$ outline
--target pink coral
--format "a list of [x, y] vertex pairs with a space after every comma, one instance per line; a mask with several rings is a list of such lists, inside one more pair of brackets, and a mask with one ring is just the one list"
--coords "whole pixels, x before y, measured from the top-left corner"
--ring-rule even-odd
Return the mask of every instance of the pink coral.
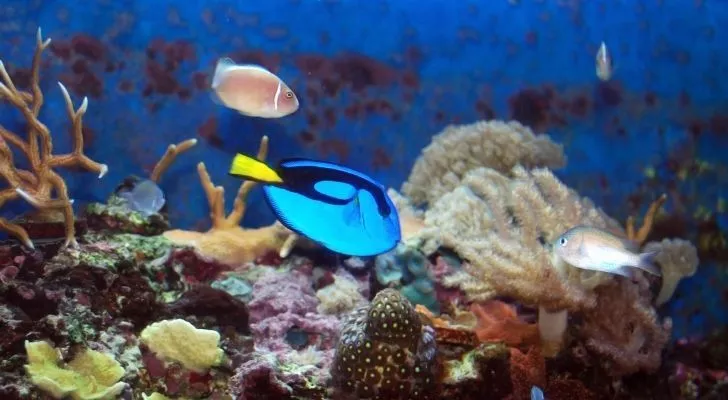
[[315, 312], [318, 302], [307, 276], [297, 271], [282, 273], [270, 271], [264, 275], [253, 285], [253, 298], [248, 304], [251, 322], [256, 323], [268, 318], [285, 312], [302, 315], [311, 312]]
[[266, 393], [271, 398], [287, 398], [291, 395], [292, 391], [290, 386], [281, 380], [282, 376], [276, 367], [275, 363], [264, 357], [259, 355], [246, 362], [238, 368], [237, 373], [231, 378], [230, 385], [230, 389], [237, 400], [250, 400], [256, 398], [262, 398], [255, 393]]
[[[253, 288], [253, 298], [249, 304], [251, 328], [257, 346], [267, 349], [278, 354], [281, 359], [286, 359], [290, 352], [295, 351], [286, 340], [286, 335], [294, 329], [305, 335], [308, 346], [313, 346], [317, 349], [332, 352], [339, 335], [340, 322], [336, 317], [317, 314], [318, 302], [307, 276], [297, 271], [282, 273], [270, 271], [261, 277], [255, 284]], [[325, 354], [326, 358], [330, 359], [330, 354]]]

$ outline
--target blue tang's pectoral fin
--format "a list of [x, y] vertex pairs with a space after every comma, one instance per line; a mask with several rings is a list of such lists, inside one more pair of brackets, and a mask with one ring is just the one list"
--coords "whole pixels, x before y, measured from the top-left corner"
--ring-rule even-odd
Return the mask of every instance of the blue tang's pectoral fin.
[[366, 227], [364, 217], [362, 213], [361, 205], [358, 195], [345, 207], [343, 214], [345, 223], [349, 226], [360, 226], [366, 233]]

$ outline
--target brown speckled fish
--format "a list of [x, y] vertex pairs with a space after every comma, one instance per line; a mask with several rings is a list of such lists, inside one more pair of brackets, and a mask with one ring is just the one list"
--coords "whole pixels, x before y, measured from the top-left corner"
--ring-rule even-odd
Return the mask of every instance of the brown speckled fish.
[[658, 252], [638, 253], [636, 244], [626, 239], [620, 238], [597, 228], [585, 226], [577, 226], [563, 233], [553, 244], [554, 253], [572, 266], [583, 269], [606, 272], [632, 278], [633, 272], [632, 268], [638, 268], [654, 275], [660, 275], [660, 271], [653, 263], [653, 258]]
[[244, 115], [263, 118], [278, 118], [294, 113], [299, 107], [299, 102], [294, 92], [277, 76], [263, 67], [256, 65], [238, 65], [228, 58], [223, 58], [218, 61], [214, 74], [211, 87], [215, 95], [214, 99], [227, 107], [235, 110]]

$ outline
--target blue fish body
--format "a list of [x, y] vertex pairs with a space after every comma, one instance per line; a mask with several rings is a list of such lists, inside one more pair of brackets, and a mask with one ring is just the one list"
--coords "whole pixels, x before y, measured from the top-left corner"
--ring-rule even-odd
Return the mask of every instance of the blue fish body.
[[263, 184], [265, 199], [281, 223], [289, 229], [318, 243], [331, 251], [350, 256], [372, 256], [384, 253], [394, 248], [401, 239], [401, 232], [398, 214], [395, 206], [382, 185], [360, 172], [332, 163], [296, 158], [281, 161], [276, 171], [282, 178], [283, 184]]
[[531, 400], [544, 400], [544, 394], [542, 390], [538, 387], [536, 386], [532, 386], [531, 391]]

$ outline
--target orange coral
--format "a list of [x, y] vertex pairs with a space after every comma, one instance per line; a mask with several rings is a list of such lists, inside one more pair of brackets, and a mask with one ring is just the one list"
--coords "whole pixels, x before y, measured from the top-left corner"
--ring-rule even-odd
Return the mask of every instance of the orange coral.
[[597, 396], [588, 389], [586, 387], [580, 380], [561, 377], [552, 377], [549, 381], [544, 393], [545, 393], [545, 398], [556, 400], [563, 399], [596, 400]]
[[486, 302], [472, 305], [471, 310], [477, 318], [478, 322], [475, 330], [480, 341], [502, 341], [511, 347], [524, 346], [534, 346], [539, 344], [540, 340], [538, 328], [537, 324], [529, 324], [519, 319], [515, 307], [509, 304], [496, 300], [492, 300]]
[[176, 159], [178, 155], [187, 151], [197, 144], [197, 139], [192, 138], [181, 142], [177, 144], [173, 144], [169, 145], [165, 153], [155, 166], [151, 174], [149, 179], [155, 183], [159, 183], [162, 176], [170, 166]]
[[[296, 241], [297, 236], [289, 230], [277, 222], [269, 226], [255, 229], [244, 229], [239, 225], [244, 216], [246, 209], [246, 200], [249, 193], [257, 184], [252, 181], [245, 181], [239, 189], [233, 205], [233, 210], [229, 215], [225, 216], [224, 189], [220, 186], [214, 186], [206, 169], [204, 163], [198, 163], [198, 171], [203, 188], [207, 196], [212, 224], [212, 228], [206, 232], [199, 232], [180, 230], [171, 230], [164, 233], [165, 237], [176, 244], [192, 246], [202, 255], [232, 265], [237, 265], [253, 261], [273, 250], [278, 252], [283, 257], [287, 256]], [[268, 150], [268, 139], [265, 135], [261, 140], [257, 158], [262, 161], [266, 158]]]
[[633, 216], [629, 216], [626, 222], [626, 226], [625, 226], [627, 238], [641, 245], [647, 238], [653, 226], [655, 218], [658, 212], [667, 199], [666, 194], [662, 194], [659, 198], [652, 202], [644, 216], [642, 226], [635, 232], [635, 220]]
[[[65, 246], [77, 246], [75, 235], [74, 215], [65, 180], [53, 169], [57, 167], [78, 168], [97, 173], [100, 179], [107, 171], [108, 167], [92, 160], [83, 153], [84, 144], [82, 119], [87, 109], [88, 101], [85, 97], [80, 107], [75, 110], [69, 94], [62, 83], [58, 83], [66, 104], [66, 110], [72, 122], [73, 148], [71, 153], [54, 156], [52, 139], [49, 128], [37, 119], [45, 99], [40, 87], [39, 71], [42, 53], [50, 43], [50, 39], [43, 41], [40, 28], [37, 30], [36, 47], [31, 66], [30, 93], [17, 88], [0, 61], [0, 98], [6, 101], [19, 110], [27, 123], [27, 140], [0, 126], [0, 175], [8, 182], [8, 187], [0, 191], [0, 206], [9, 201], [21, 197], [37, 209], [40, 217], [50, 218], [60, 213], [65, 223]], [[29, 235], [22, 227], [0, 218], [0, 228], [16, 237], [28, 247], [33, 248]], [[28, 170], [19, 169], [15, 164], [9, 143], [27, 158], [29, 166]]]
[[530, 393], [532, 386], [545, 387], [547, 379], [545, 359], [541, 353], [539, 347], [537, 346], [531, 348], [525, 353], [515, 348], [510, 349], [511, 356], [510, 361], [510, 372], [513, 391], [509, 398], [514, 400], [530, 398]]
[[[457, 323], [458, 317], [457, 315], [454, 320], [445, 316], [438, 317], [434, 316], [430, 310], [419, 304], [415, 306], [415, 310], [422, 316], [432, 325], [436, 332], [436, 339], [438, 343], [454, 344], [472, 346], [476, 346], [480, 343], [477, 336], [473, 329], [474, 323], [465, 325]], [[473, 315], [463, 311], [461, 315]], [[459, 318], [463, 320], [466, 318]]]

